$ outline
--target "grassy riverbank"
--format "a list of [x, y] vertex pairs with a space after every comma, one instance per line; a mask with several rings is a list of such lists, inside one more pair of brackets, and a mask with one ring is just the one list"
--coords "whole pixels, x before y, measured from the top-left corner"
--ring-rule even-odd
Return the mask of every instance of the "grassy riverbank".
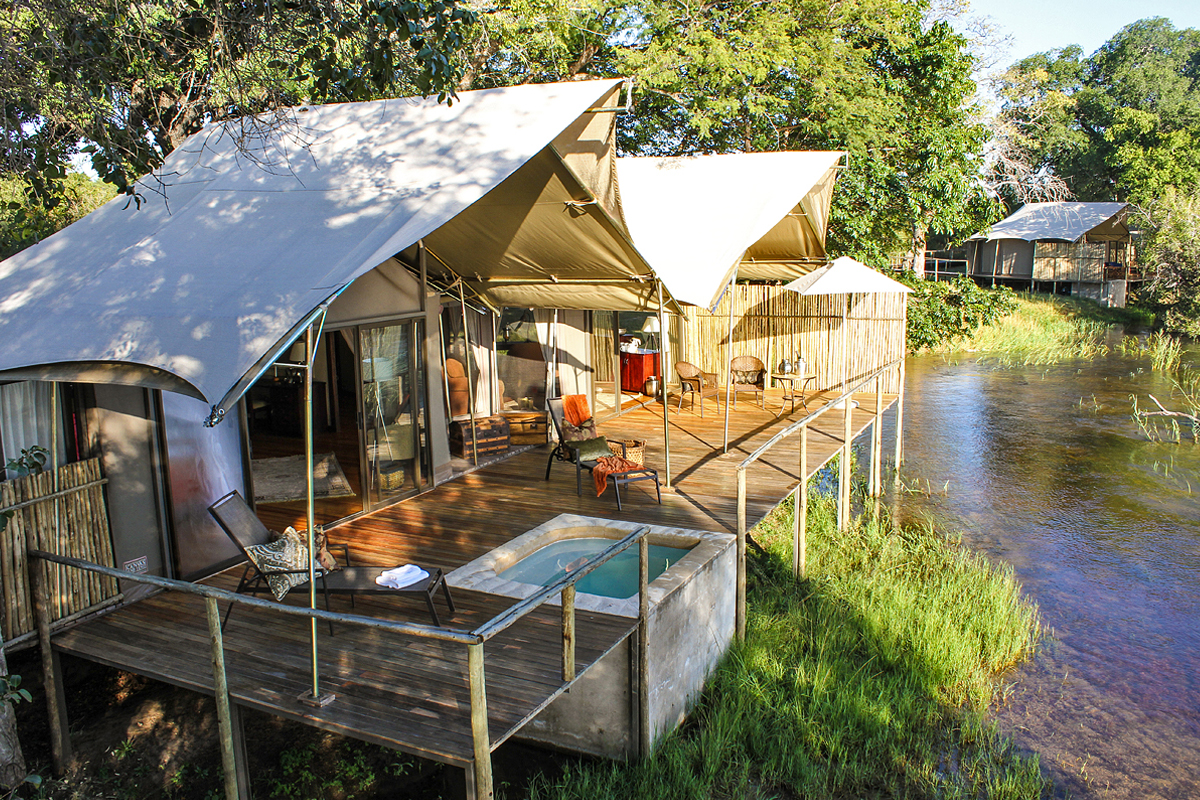
[[1035, 758], [1024, 758], [980, 715], [998, 691], [993, 675], [1023, 658], [1038, 637], [1038, 610], [1023, 596], [1011, 573], [951, 544], [930, 529], [900, 529], [885, 518], [878, 523], [865, 519], [848, 533], [836, 533], [832, 504], [816, 499], [809, 513], [809, 579], [794, 580], [790, 571], [791, 509], [784, 504], [753, 531], [768, 552], [752, 557], [748, 639], [729, 654], [686, 726], [662, 742], [648, 763], [627, 765], [577, 764], [557, 778], [534, 783], [531, 797], [597, 800], [630, 798], [905, 797], [1038, 798], [1046, 789]]
[[1028, 364], [1046, 364], [1073, 358], [1090, 358], [1104, 353], [1107, 348], [1106, 340], [1113, 325], [1138, 327], [1152, 324], [1152, 316], [1136, 309], [1108, 309], [1090, 301], [1061, 296], [1026, 293], [1015, 295], [1016, 310], [980, 328], [970, 337], [941, 347], [942, 352], [970, 351], [995, 355], [1004, 361]]

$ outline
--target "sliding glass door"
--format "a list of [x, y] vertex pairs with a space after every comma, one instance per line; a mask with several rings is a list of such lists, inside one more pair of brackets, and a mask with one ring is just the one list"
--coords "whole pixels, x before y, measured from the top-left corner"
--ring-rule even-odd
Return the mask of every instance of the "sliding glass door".
[[358, 328], [359, 336], [361, 417], [365, 452], [363, 481], [367, 510], [431, 487], [432, 477], [428, 447], [425, 372], [422, 343], [424, 339], [424, 318]]

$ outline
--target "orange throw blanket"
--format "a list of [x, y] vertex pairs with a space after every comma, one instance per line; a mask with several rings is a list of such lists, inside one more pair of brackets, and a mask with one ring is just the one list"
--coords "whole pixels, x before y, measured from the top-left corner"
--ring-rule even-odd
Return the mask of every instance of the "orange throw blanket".
[[626, 473], [645, 469], [642, 465], [619, 456], [600, 457], [592, 471], [594, 483], [596, 488], [597, 496], [601, 496], [606, 489], [609, 475]]
[[576, 395], [566, 395], [563, 399], [563, 405], [564, 415], [567, 421], [578, 428], [591, 417], [586, 395], [578, 394]]

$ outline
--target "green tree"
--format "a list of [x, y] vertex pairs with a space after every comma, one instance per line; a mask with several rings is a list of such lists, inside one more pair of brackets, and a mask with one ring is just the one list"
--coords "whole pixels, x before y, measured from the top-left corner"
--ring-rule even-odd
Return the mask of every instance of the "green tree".
[[1039, 164], [1064, 179], [1077, 199], [1088, 201], [1123, 200], [1146, 204], [1159, 197], [1168, 186], [1185, 187], [1200, 181], [1200, 30], [1174, 28], [1168, 19], [1152, 18], [1129, 24], [1087, 59], [1077, 46], [1031, 56], [1015, 64], [999, 83], [1006, 118], [1019, 129]]
[[[103, 180], [130, 194], [135, 180], [158, 165], [172, 149], [208, 122], [220, 123], [301, 103], [354, 100], [401, 94], [452, 93], [458, 78], [453, 56], [473, 15], [454, 0], [251, 0], [237, 4], [216, 0], [152, 0], [148, 3], [84, 0], [9, 0], [0, 23], [0, 101], [3, 105], [3, 174], [22, 176], [33, 201], [49, 209], [60, 201], [70, 159], [82, 148]], [[266, 129], [291, 121], [282, 113], [239, 124], [235, 134], [249, 144]]]
[[1187, 191], [1169, 187], [1163, 190], [1161, 197], [1142, 209], [1142, 222], [1148, 232], [1140, 257], [1154, 276], [1147, 287], [1151, 306], [1169, 331], [1200, 338], [1200, 185], [1194, 185]]

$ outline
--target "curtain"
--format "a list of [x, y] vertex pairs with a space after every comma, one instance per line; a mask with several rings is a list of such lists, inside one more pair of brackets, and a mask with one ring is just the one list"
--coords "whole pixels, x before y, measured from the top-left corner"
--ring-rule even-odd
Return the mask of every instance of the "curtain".
[[557, 395], [554, 389], [554, 377], [557, 373], [557, 366], [555, 362], [556, 344], [556, 325], [557, 315], [555, 311], [550, 309], [534, 309], [533, 311], [538, 338], [546, 365], [546, 376], [545, 381], [546, 397], [553, 397]]
[[[49, 450], [54, 436], [51, 414], [53, 392], [57, 389], [57, 384], [40, 381], [23, 381], [0, 386], [0, 440], [2, 444], [2, 456], [5, 463], [20, 456], [22, 449], [28, 449], [35, 445], [39, 445]], [[59, 410], [59, 424], [57, 432], [57, 464], [64, 464], [66, 456], [65, 436], [60, 403]]]
[[591, 363], [591, 338], [587, 326], [587, 311], [564, 310], [559, 312], [559, 322], [557, 327], [558, 353], [559, 362], [558, 373], [563, 395], [580, 394], [591, 397], [593, 367]]

